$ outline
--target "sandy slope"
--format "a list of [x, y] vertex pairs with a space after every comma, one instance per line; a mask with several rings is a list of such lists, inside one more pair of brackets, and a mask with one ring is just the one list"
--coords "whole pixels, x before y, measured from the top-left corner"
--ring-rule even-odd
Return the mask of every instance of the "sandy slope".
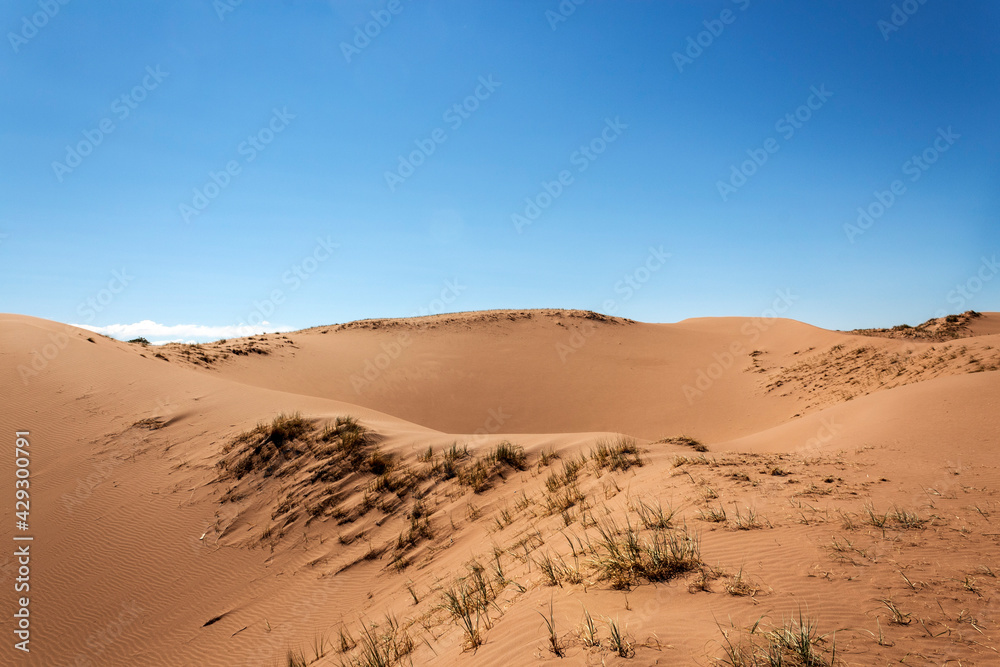
[[[778, 623], [800, 610], [837, 635], [837, 660], [860, 665], [889, 663], [909, 653], [911, 664], [996, 664], [998, 542], [1000, 314], [986, 313], [962, 339], [926, 341], [830, 332], [793, 321], [713, 317], [657, 326], [572, 311], [497, 311], [405, 320], [370, 321], [196, 347], [142, 348], [35, 318], [0, 314], [1, 428], [12, 448], [14, 430], [29, 429], [32, 443], [32, 653], [28, 665], [283, 665], [289, 648], [313, 656], [314, 639], [329, 639], [323, 666], [351, 659], [335, 650], [341, 626], [358, 641], [364, 623], [384, 634], [391, 613], [414, 644], [406, 664], [525, 664], [553, 659], [541, 616], [552, 601], [558, 639], [570, 664], [703, 664], [722, 654], [720, 625], [732, 639], [761, 616]], [[601, 557], [599, 527], [641, 525], [638, 500], [674, 507], [673, 525], [699, 534], [701, 569], [652, 584], [638, 576], [627, 591], [615, 589], [590, 562]], [[281, 412], [297, 411], [311, 429], [272, 463], [276, 472], [237, 477], [216, 465], [241, 453], [233, 438]], [[471, 558], [489, 571], [498, 561], [505, 575], [477, 626], [485, 642], [473, 653], [458, 621], [441, 608], [446, 590], [469, 572]], [[375, 447], [391, 459], [387, 472], [354, 464], [333, 471], [322, 429], [348, 413], [379, 437]], [[555, 480], [565, 464], [593, 451], [605, 431], [638, 437], [643, 465], [614, 472], [589, 461], [567, 485]], [[464, 482], [474, 462], [505, 437], [526, 450], [524, 471], [500, 465], [478, 493]], [[636, 654], [622, 659], [609, 650], [607, 618], [619, 620]], [[894, 507], [917, 514], [912, 524], [871, 525], [867, 503], [877, 515]], [[442, 471], [444, 450], [455, 441], [470, 445], [453, 478]], [[596, 619], [602, 646], [587, 648], [578, 636], [585, 608]], [[681, 445], [654, 441], [685, 432], [709, 445], [704, 457]], [[0, 465], [4, 494], [13, 497], [13, 456]], [[0, 537], [11, 545], [13, 504], [4, 503]], [[548, 586], [539, 563], [560, 562], [559, 585]], [[0, 648], [0, 663], [20, 658], [6, 641]], [[16, 573], [13, 558], [0, 556], [5, 578]], [[894, 625], [885, 599], [907, 614]], [[641, 540], [652, 539], [658, 530], [641, 528]], [[704, 520], [725, 509], [725, 522]]]

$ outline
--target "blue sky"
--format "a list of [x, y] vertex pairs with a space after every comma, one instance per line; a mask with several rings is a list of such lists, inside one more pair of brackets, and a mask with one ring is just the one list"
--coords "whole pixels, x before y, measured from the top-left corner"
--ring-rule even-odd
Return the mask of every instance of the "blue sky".
[[0, 310], [167, 340], [232, 336], [234, 326], [297, 328], [362, 318], [495, 308], [556, 307], [593, 309], [651, 322], [708, 316], [779, 314], [830, 328], [915, 324], [944, 311], [1000, 310], [1000, 276], [992, 258], [1000, 252], [1000, 108], [1000, 4], [941, 0], [768, 2], [761, 0], [676, 1], [344, 2], [219, 2], [71, 2], [18, 0], [0, 9], [4, 172], [0, 184]]

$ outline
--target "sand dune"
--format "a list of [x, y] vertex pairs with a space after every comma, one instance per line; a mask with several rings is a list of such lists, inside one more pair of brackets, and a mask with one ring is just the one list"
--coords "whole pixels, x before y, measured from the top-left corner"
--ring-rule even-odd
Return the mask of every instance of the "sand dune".
[[[408, 319], [374, 320], [202, 345], [143, 348], [53, 322], [0, 314], [0, 372], [4, 415], [0, 419], [12, 444], [15, 430], [30, 430], [32, 545], [31, 648], [38, 665], [289, 665], [288, 651], [301, 652], [306, 665], [377, 664], [364, 662], [365, 640], [403, 664], [705, 664], [768, 640], [765, 632], [800, 614], [816, 623], [816, 636], [836, 631], [836, 661], [848, 664], [997, 664], [1000, 313], [921, 325], [918, 331], [831, 332], [790, 320], [703, 317], [672, 324], [644, 324], [575, 310], [493, 311]], [[634, 533], [634, 558], [614, 566], [612, 551]], [[2, 537], [11, 545], [13, 503], [4, 504]], [[449, 594], [475, 601], [464, 622]], [[7, 456], [0, 470], [13, 494], [14, 462]], [[19, 657], [9, 640], [0, 648], [0, 663]], [[832, 634], [814, 647], [829, 662]], [[0, 569], [14, 575], [15, 558], [0, 556]], [[594, 620], [597, 646], [586, 630], [585, 613]], [[612, 644], [612, 625], [622, 630], [623, 644]], [[554, 648], [543, 617], [555, 623]]]
[[[691, 319], [675, 324], [644, 324], [573, 311], [516, 311], [500, 313], [470, 313], [444, 317], [371, 321], [254, 339], [261, 354], [232, 355], [230, 343], [200, 346], [208, 368], [222, 377], [281, 391], [337, 399], [376, 409], [446, 432], [554, 433], [584, 431], [620, 431], [650, 440], [685, 431], [710, 440], [725, 439], [780, 424], [802, 410], [805, 398], [817, 391], [821, 396], [806, 402], [824, 404], [856, 394], [937, 375], [973, 371], [959, 367], [988, 343], [972, 340], [944, 344], [938, 355], [930, 351], [934, 343], [887, 340], [826, 331], [794, 321], [738, 318]], [[909, 362], [911, 357], [949, 355], [961, 347], [965, 358], [929, 370]], [[857, 370], [867, 359], [844, 358], [862, 346], [884, 359], [876, 369], [866, 362], [863, 388]], [[893, 355], [906, 355], [908, 375], [896, 379]], [[988, 366], [1000, 363], [1000, 350], [992, 349], [978, 354]], [[795, 392], [773, 390], [768, 384], [795, 381]], [[191, 351], [180, 347], [164, 352], [176, 361]]]

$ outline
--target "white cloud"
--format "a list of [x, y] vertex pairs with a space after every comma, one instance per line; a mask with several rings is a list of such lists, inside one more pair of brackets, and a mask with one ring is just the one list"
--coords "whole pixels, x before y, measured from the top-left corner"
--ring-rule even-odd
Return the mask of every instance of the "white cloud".
[[203, 342], [268, 333], [294, 331], [291, 327], [273, 325], [265, 321], [258, 325], [211, 326], [192, 324], [165, 325], [149, 320], [144, 320], [133, 324], [114, 324], [101, 327], [82, 324], [71, 324], [74, 326], [123, 340], [143, 337], [157, 345], [173, 342], [183, 342], [188, 343]]

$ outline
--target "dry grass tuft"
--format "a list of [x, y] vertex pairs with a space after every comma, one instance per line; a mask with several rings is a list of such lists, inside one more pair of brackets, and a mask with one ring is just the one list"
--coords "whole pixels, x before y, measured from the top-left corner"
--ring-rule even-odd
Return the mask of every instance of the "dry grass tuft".
[[595, 447], [590, 456], [597, 471], [608, 469], [612, 471], [624, 471], [634, 466], [638, 467], [643, 465], [638, 445], [635, 439], [628, 436], [619, 435], [613, 438], [602, 438], [595, 443]]
[[726, 592], [734, 596], [742, 596], [753, 597], [760, 589], [747, 578], [744, 575], [742, 566], [737, 574], [728, 577], [725, 586]]
[[878, 512], [872, 503], [867, 503], [862, 509], [862, 518], [865, 523], [878, 528], [883, 529], [894, 527], [902, 530], [911, 529], [922, 529], [928, 520], [921, 518], [914, 512], [895, 506], [885, 512]]
[[497, 476], [502, 478], [505, 468], [521, 472], [527, 468], [526, 456], [522, 447], [506, 441], [499, 443], [484, 456], [476, 459], [469, 465], [457, 470], [457, 476], [461, 484], [468, 486], [476, 493], [481, 493], [490, 487]]
[[683, 573], [697, 569], [702, 565], [700, 558], [700, 541], [697, 535], [689, 533], [686, 528], [656, 530], [642, 537], [638, 530], [629, 523], [622, 530], [610, 519], [602, 524], [598, 524], [600, 539], [597, 543], [592, 562], [602, 580], [609, 581], [614, 589], [627, 590], [643, 579], [650, 581], [664, 581]]
[[255, 473], [261, 473], [265, 476], [271, 476], [288, 461], [302, 454], [302, 450], [298, 447], [300, 439], [313, 427], [298, 412], [291, 414], [282, 413], [272, 419], [270, 423], [260, 423], [252, 429], [238, 435], [225, 446], [224, 452], [228, 455], [218, 464], [238, 480]]
[[459, 579], [443, 591], [443, 602], [441, 607], [449, 612], [463, 630], [465, 637], [465, 648], [474, 650], [483, 643], [482, 628], [490, 626], [488, 612], [491, 606], [495, 606], [494, 601], [508, 583], [500, 569], [498, 578], [489, 578], [485, 569], [478, 561], [474, 560], [468, 564], [469, 575]]
[[[746, 630], [741, 630], [735, 639], [722, 627], [723, 639], [720, 643], [725, 657], [715, 659], [721, 664], [733, 667], [823, 667], [836, 664], [836, 648], [835, 633], [819, 634], [815, 620], [804, 618], [800, 611], [797, 618], [784, 620], [781, 625], [772, 626], [770, 630], [763, 630], [761, 626], [763, 617]], [[828, 637], [832, 637], [829, 658], [825, 649]]]
[[[394, 616], [386, 615], [384, 623], [362, 623], [359, 638], [355, 646], [357, 650], [348, 656], [347, 666], [352, 667], [391, 667], [402, 664], [413, 651], [414, 643], [406, 628], [402, 628]], [[341, 634], [341, 652], [346, 653], [343, 634]]]
[[698, 440], [688, 435], [681, 435], [678, 436], [660, 439], [656, 444], [671, 444], [689, 447], [695, 451], [700, 452], [708, 452], [708, 447]]

